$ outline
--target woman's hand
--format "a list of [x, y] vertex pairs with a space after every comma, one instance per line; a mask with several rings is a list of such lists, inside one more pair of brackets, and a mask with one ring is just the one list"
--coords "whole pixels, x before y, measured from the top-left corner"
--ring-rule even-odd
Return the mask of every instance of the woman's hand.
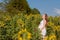
[[46, 27], [44, 27], [40, 29], [41, 31]]

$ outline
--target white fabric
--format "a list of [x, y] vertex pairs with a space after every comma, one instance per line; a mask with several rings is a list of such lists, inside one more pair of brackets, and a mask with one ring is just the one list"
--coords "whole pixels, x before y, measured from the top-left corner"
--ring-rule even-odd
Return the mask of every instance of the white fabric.
[[[42, 36], [44, 37], [46, 34], [46, 28], [44, 26], [44, 24], [43, 20], [42, 20], [39, 25], [39, 29], [42, 29], [41, 31]], [[43, 28], [44, 27], [44, 29], [41, 28]]]

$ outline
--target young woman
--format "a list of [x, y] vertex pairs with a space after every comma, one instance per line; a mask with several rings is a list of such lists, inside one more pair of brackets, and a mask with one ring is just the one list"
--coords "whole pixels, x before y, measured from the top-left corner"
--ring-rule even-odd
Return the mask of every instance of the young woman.
[[47, 16], [48, 18], [47, 14], [44, 14], [42, 17], [43, 20], [40, 22], [39, 27], [40, 30], [42, 35], [43, 39], [44, 40], [44, 39], [46, 35], [46, 28], [47, 24], [48, 20], [47, 22]]

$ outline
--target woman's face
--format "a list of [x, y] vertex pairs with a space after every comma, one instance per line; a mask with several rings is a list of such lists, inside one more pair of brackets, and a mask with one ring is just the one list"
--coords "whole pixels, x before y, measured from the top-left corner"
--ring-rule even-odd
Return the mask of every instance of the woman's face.
[[45, 19], [45, 15], [43, 15], [42, 18]]

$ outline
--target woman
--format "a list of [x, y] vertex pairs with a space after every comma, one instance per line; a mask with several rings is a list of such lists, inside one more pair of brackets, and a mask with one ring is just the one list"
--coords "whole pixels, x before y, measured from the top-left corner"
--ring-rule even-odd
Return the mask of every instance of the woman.
[[46, 31], [47, 21], [47, 16], [48, 18], [47, 14], [44, 14], [42, 17], [43, 20], [40, 22], [39, 27], [40, 30], [42, 35], [43, 39], [44, 40], [44, 39], [46, 35]]

